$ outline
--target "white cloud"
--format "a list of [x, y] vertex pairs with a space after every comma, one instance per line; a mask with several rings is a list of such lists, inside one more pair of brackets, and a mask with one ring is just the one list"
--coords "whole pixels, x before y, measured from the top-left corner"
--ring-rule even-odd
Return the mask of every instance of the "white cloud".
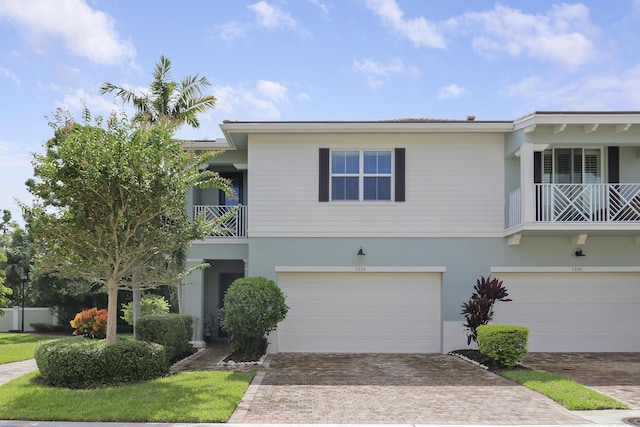
[[15, 83], [19, 85], [21, 84], [21, 81], [14, 72], [2, 67], [0, 67], [0, 74], [11, 80]]
[[4, 141], [0, 141], [0, 169], [5, 170], [10, 169], [16, 171], [30, 171], [31, 169], [30, 156], [28, 152], [24, 150], [24, 147], [17, 146], [14, 144]]
[[401, 59], [395, 58], [388, 64], [379, 63], [369, 59], [358, 60], [354, 58], [352, 69], [357, 72], [366, 76], [368, 85], [374, 88], [381, 87], [384, 83], [384, 81], [394, 75], [416, 76], [420, 73], [417, 67], [410, 65], [405, 65]]
[[227, 43], [231, 43], [238, 39], [244, 38], [246, 35], [246, 26], [243, 24], [236, 21], [233, 21], [228, 23], [217, 26], [217, 28], [219, 31], [219, 37]]
[[484, 56], [490, 57], [503, 54], [515, 57], [526, 56], [540, 60], [554, 62], [572, 68], [578, 67], [596, 59], [596, 49], [592, 38], [599, 30], [590, 22], [589, 9], [584, 5], [579, 3], [574, 5], [566, 4], [554, 5], [546, 14], [526, 14], [519, 10], [498, 4], [491, 10], [479, 13], [473, 12], [454, 20], [459, 26], [477, 35], [472, 37], [472, 44], [475, 51]]
[[21, 217], [21, 212], [16, 203], [16, 199], [27, 204], [32, 202], [32, 198], [24, 184], [27, 179], [33, 175], [33, 169], [31, 163], [31, 157], [28, 151], [36, 151], [37, 147], [25, 147], [15, 143], [4, 141], [0, 141], [0, 180], [3, 184], [0, 188], [0, 210], [7, 209], [11, 211], [14, 220], [20, 221]]
[[257, 89], [260, 94], [268, 99], [272, 99], [278, 101], [287, 100], [287, 88], [282, 84], [278, 82], [262, 80], [259, 80], [257, 84]]
[[376, 14], [388, 28], [411, 41], [417, 47], [446, 48], [446, 43], [445, 38], [438, 28], [437, 24], [427, 20], [422, 16], [411, 19], [404, 19], [404, 14], [395, 0], [365, 0], [366, 6]]
[[266, 120], [275, 120], [280, 118], [281, 114], [276, 104], [272, 101], [258, 96], [253, 92], [246, 92], [243, 97], [244, 102], [248, 109], [249, 114], [256, 117], [260, 117]]
[[640, 110], [640, 65], [639, 65], [615, 74], [599, 74], [586, 75], [580, 78], [572, 78], [566, 81], [551, 81], [538, 76], [529, 77], [507, 88], [506, 93], [508, 97], [521, 99], [522, 104], [526, 104], [528, 110], [556, 109], [561, 110]]
[[77, 55], [101, 64], [116, 64], [131, 58], [135, 55], [135, 50], [129, 41], [120, 40], [116, 30], [114, 19], [106, 13], [92, 9], [82, 0], [32, 0], [26, 1], [0, 0], [0, 16], [18, 25], [24, 29], [34, 50], [45, 51], [44, 47], [51, 39], [60, 40], [65, 48]]
[[262, 26], [268, 29], [296, 28], [298, 23], [286, 12], [272, 5], [266, 1], [262, 0], [249, 6], [249, 9], [256, 13], [257, 22]]
[[219, 122], [225, 119], [241, 120], [277, 120], [282, 116], [282, 112], [291, 108], [291, 101], [288, 94], [288, 88], [286, 84], [279, 82], [264, 80], [258, 80], [255, 84], [250, 86], [245, 85], [231, 86], [233, 85], [217, 86], [213, 88], [213, 92], [217, 99], [216, 106], [212, 113], [221, 116]]
[[450, 84], [450, 85], [440, 88], [438, 94], [438, 99], [453, 99], [458, 98], [466, 94], [467, 90], [463, 87], [461, 87], [455, 84]]
[[329, 7], [325, 4], [321, 2], [318, 0], [308, 0], [310, 3], [318, 7], [322, 12], [324, 16], [328, 16], [329, 11]]
[[74, 116], [79, 119], [85, 106], [89, 109], [93, 117], [101, 116], [106, 117], [110, 115], [112, 111], [118, 111], [125, 110], [130, 116], [134, 114], [133, 108], [130, 104], [123, 105], [119, 103], [109, 101], [105, 96], [101, 96], [96, 93], [90, 93], [82, 89], [73, 89], [65, 87], [52, 87], [63, 94], [63, 100], [57, 103], [56, 106], [70, 111]]
[[303, 93], [299, 93], [296, 97], [299, 101], [303, 102], [307, 102], [311, 101], [311, 97], [309, 94], [302, 92]]

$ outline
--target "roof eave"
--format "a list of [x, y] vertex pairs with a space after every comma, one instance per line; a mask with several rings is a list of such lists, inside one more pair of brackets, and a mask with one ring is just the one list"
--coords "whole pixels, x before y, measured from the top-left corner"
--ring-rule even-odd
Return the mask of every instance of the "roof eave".
[[424, 132], [433, 133], [507, 133], [513, 131], [513, 122], [509, 121], [430, 121], [400, 122], [274, 122], [236, 122], [226, 121], [219, 126], [227, 139], [237, 145], [241, 145], [240, 141], [246, 139], [249, 134], [300, 133], [418, 133]]

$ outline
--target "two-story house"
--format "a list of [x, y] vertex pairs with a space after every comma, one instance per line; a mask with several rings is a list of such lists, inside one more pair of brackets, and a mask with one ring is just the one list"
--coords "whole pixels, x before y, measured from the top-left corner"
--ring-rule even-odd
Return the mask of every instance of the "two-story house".
[[387, 121], [319, 122], [253, 122], [225, 121], [221, 126], [225, 139], [192, 142], [192, 148], [224, 150], [208, 167], [232, 179], [239, 199], [229, 200], [214, 190], [193, 190], [191, 205], [193, 214], [215, 219], [239, 203], [243, 205], [228, 225], [228, 234], [193, 242], [190, 255], [192, 263], [209, 262], [210, 268], [193, 273], [189, 284], [183, 288], [183, 311], [198, 318], [197, 340], [222, 338], [216, 315], [229, 284], [240, 276], [264, 276], [276, 281], [286, 295], [290, 313], [270, 339], [270, 352], [445, 352], [467, 346], [460, 305], [470, 298], [477, 278], [491, 275], [503, 280], [513, 301], [496, 304], [494, 323], [520, 324], [530, 328], [530, 351], [640, 351], [640, 112], [539, 112], [511, 121], [409, 119]]

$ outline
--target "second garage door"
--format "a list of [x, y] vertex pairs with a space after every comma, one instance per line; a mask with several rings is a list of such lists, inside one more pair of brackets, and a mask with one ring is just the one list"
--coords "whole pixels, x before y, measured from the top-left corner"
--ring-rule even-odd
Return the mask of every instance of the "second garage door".
[[279, 325], [277, 333], [277, 352], [370, 352], [393, 353], [432, 353], [441, 351], [441, 273], [304, 273], [280, 272], [277, 281], [287, 298], [286, 302], [290, 308], [286, 319]]
[[504, 283], [513, 302], [497, 303], [493, 323], [522, 325], [530, 328], [529, 339], [529, 351], [573, 352], [640, 351], [640, 273], [535, 273], [495, 273]]

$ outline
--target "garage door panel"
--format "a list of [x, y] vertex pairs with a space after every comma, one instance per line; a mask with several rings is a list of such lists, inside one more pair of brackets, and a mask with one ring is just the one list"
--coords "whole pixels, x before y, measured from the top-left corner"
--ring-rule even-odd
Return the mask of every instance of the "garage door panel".
[[625, 286], [616, 287], [616, 289], [612, 289], [612, 291], [607, 293], [607, 301], [613, 303], [625, 305], [626, 304], [637, 304], [638, 301], [640, 301], [640, 283], [635, 284], [629, 284]]
[[636, 273], [509, 273], [497, 275], [504, 284], [514, 302], [500, 303], [496, 304], [494, 322], [527, 326], [530, 330], [529, 343], [529, 351], [640, 351], [640, 301], [640, 275]]
[[440, 290], [441, 275], [434, 273], [279, 273], [278, 282], [286, 296], [290, 309], [286, 319], [279, 326], [277, 333], [278, 351], [289, 352], [440, 352], [441, 345]]

